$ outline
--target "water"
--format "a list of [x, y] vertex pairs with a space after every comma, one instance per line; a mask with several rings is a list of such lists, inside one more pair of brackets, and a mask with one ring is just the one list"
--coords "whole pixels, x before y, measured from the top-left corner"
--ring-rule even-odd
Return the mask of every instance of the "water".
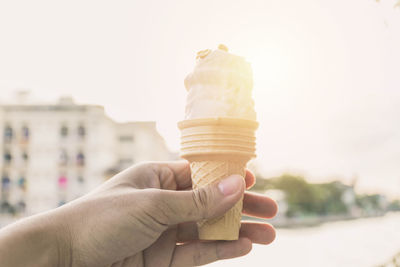
[[250, 254], [244, 257], [231, 260], [222, 261], [209, 265], [214, 267], [223, 266], [241, 267], [245, 266], [264, 267], [291, 267], [295, 266], [306, 267], [363, 267], [376, 266], [387, 262], [396, 254], [400, 252], [400, 212], [388, 214], [383, 217], [360, 219], [356, 220], [327, 223], [317, 227], [297, 229], [277, 229], [277, 239], [269, 246], [254, 245]]
[[280, 267], [284, 266], [329, 267], [361, 267], [376, 266], [387, 262], [396, 254], [400, 252], [400, 213], [391, 213], [383, 217], [362, 219], [329, 223], [317, 227], [297, 229], [277, 229], [277, 239], [269, 246], [254, 245], [252, 251], [244, 257], [231, 260], [222, 261], [209, 265], [214, 267], [221, 266], [263, 266]]

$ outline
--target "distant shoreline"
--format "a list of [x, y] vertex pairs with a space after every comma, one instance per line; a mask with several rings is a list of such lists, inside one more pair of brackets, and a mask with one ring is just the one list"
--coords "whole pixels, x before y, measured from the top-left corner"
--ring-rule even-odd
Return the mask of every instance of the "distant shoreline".
[[[385, 213], [380, 213], [360, 216], [342, 215], [315, 216], [309, 216], [293, 218], [276, 218], [268, 220], [261, 219], [254, 219], [256, 220], [262, 221], [266, 221], [271, 224], [276, 228], [289, 229], [313, 227], [319, 226], [326, 223], [342, 221], [346, 221], [367, 218], [373, 218], [385, 216], [388, 212]], [[255, 220], [247, 216], [243, 216], [243, 220]], [[389, 212], [391, 213], [399, 213], [397, 212]]]

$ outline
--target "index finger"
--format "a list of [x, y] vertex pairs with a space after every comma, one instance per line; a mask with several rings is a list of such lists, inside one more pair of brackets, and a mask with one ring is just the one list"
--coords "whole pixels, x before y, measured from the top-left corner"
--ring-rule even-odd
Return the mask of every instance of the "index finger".
[[[169, 168], [174, 174], [175, 179], [177, 186], [177, 190], [190, 190], [192, 187], [191, 173], [190, 166], [189, 162], [185, 160], [179, 160], [181, 161], [170, 162], [166, 163]], [[245, 178], [246, 188], [248, 189], [252, 187], [255, 183], [255, 177], [253, 173], [249, 170], [247, 168], [245, 174], [244, 180]]]
[[171, 171], [173, 172], [175, 180], [177, 186], [177, 190], [183, 190], [188, 188], [192, 186], [191, 174], [190, 165], [188, 161], [184, 160], [183, 160], [171, 162], [166, 163], [166, 164]]

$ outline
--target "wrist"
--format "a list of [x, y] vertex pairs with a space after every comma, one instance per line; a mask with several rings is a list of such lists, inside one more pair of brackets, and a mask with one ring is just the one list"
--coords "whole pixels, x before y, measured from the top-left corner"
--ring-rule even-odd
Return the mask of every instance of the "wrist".
[[62, 224], [55, 215], [53, 211], [26, 218], [6, 227], [0, 231], [0, 257], [5, 266], [57, 266], [62, 267], [67, 266], [69, 257], [68, 240], [68, 236], [62, 228]]
[[50, 216], [48, 216], [48, 226], [51, 230], [51, 234], [53, 238], [53, 244], [56, 249], [53, 250], [54, 255], [55, 266], [61, 267], [72, 266], [72, 241], [70, 228], [67, 217], [64, 212], [62, 208], [59, 208], [52, 211]]

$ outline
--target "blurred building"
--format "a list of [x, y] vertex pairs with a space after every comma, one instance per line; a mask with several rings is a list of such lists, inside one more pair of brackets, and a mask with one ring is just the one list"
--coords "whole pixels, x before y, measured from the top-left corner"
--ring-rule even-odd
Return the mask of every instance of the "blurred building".
[[71, 98], [63, 98], [56, 104], [48, 105], [30, 104], [24, 103], [8, 105], [0, 105], [0, 132], [2, 136], [0, 142], [0, 151], [3, 155], [0, 159], [1, 189], [1, 212], [31, 214], [53, 208], [63, 204], [84, 194], [98, 185], [115, 173], [137, 162], [149, 160], [168, 160], [173, 156], [167, 148], [163, 139], [157, 131], [155, 122], [141, 122], [117, 123], [105, 115], [103, 107], [94, 105], [76, 105]]

